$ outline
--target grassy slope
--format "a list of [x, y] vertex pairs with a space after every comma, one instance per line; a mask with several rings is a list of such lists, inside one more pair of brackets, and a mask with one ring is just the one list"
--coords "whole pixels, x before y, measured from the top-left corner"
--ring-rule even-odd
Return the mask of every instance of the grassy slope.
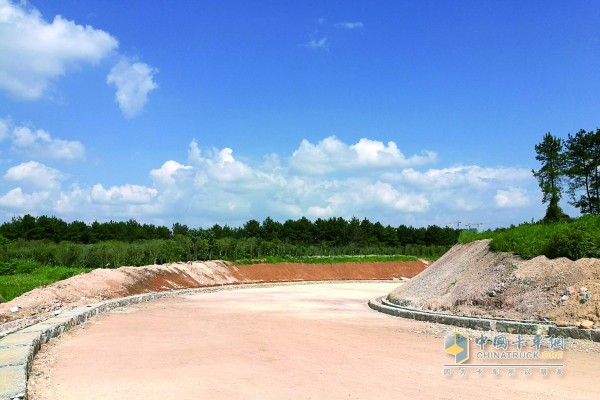
[[481, 239], [492, 239], [491, 246], [492, 250], [510, 252], [521, 256], [526, 259], [530, 259], [540, 255], [544, 255], [550, 258], [565, 257], [573, 260], [585, 257], [600, 257], [600, 216], [587, 215], [569, 221], [551, 224], [523, 224], [517, 227], [477, 233], [469, 231], [463, 231], [459, 238], [459, 243], [466, 243]]
[[16, 297], [37, 287], [47, 285], [70, 277], [78, 274], [91, 271], [91, 269], [81, 268], [53, 267], [48, 267], [43, 265], [28, 272], [14, 273], [0, 276], [0, 296], [7, 301], [9, 301]]

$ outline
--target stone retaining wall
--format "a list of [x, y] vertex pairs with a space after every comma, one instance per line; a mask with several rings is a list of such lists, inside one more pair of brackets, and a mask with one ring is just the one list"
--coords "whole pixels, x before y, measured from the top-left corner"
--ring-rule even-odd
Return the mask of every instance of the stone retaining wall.
[[420, 310], [400, 306], [385, 300], [385, 296], [368, 301], [369, 307], [377, 311], [391, 315], [420, 321], [424, 321], [456, 326], [477, 330], [494, 331], [512, 334], [559, 336], [568, 337], [575, 339], [585, 339], [600, 342], [600, 329], [591, 330], [568, 327], [557, 327], [553, 322], [535, 321], [526, 321], [492, 318], [460, 316], [430, 311]]

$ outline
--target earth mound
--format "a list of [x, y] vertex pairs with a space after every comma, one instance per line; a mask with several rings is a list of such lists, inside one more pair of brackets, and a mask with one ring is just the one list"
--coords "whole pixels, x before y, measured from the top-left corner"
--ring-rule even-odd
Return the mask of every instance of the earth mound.
[[11, 321], [28, 319], [18, 322], [19, 326], [67, 308], [95, 303], [104, 300], [151, 292], [231, 284], [294, 281], [353, 280], [386, 280], [404, 277], [410, 278], [416, 275], [426, 267], [426, 261], [394, 262], [367, 262], [320, 264], [289, 263], [273, 264], [233, 265], [223, 261], [207, 261], [135, 267], [123, 267], [116, 269], [99, 269], [42, 287], [38, 288], [0, 305], [0, 333], [19, 327], [9, 325]]
[[572, 261], [565, 258], [549, 259], [542, 255], [528, 261], [512, 254], [490, 251], [488, 239], [471, 243], [455, 245], [440, 259], [410, 281], [399, 287], [388, 295], [388, 300], [399, 305], [429, 310], [450, 312], [455, 314], [498, 317], [529, 320], [552, 320], [564, 325], [580, 326], [588, 324], [600, 325], [600, 260], [589, 258]]

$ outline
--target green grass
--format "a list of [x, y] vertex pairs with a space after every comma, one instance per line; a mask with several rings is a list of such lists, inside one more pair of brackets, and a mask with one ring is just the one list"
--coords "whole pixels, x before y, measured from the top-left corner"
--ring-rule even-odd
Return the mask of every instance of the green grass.
[[[0, 296], [7, 301], [9, 301], [16, 297], [37, 287], [47, 285], [70, 277], [82, 273], [91, 271], [91, 269], [83, 268], [74, 268], [55, 266], [49, 267], [41, 264], [24, 261], [18, 264], [27, 264], [26, 268], [21, 265], [20, 271], [15, 271], [9, 274], [4, 274], [0, 275]], [[5, 267], [4, 272], [7, 272]]]
[[293, 263], [302, 263], [313, 264], [355, 262], [371, 262], [394, 261], [416, 261], [419, 259], [413, 256], [397, 255], [361, 255], [359, 256], [305, 256], [307, 257], [293, 256], [282, 257], [276, 256], [268, 256], [258, 259], [247, 259], [235, 260], [235, 264], [246, 264], [269, 263], [269, 264], [286, 262]]
[[600, 257], [600, 215], [586, 215], [579, 218], [557, 223], [549, 224], [538, 223], [532, 224], [528, 223], [515, 227], [477, 233], [470, 231], [462, 231], [458, 243], [467, 243], [481, 239], [492, 239], [490, 246], [492, 250], [497, 251], [510, 252], [521, 256], [526, 259], [530, 259], [540, 255], [544, 255], [550, 258], [565, 257], [574, 260], [585, 257]]

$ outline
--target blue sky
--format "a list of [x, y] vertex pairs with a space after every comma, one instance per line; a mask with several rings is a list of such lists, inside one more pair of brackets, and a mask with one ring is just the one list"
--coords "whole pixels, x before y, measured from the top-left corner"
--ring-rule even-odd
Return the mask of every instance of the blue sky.
[[[0, 221], [25, 213], [55, 215], [67, 220], [136, 220], [169, 225], [177, 220], [192, 226], [208, 226], [214, 223], [237, 225], [249, 219], [354, 216], [391, 224], [444, 225], [458, 220], [495, 227], [543, 217], [544, 208], [531, 168], [537, 168], [533, 146], [549, 131], [563, 137], [580, 129], [597, 129], [600, 112], [600, 1], [516, 1], [347, 1], [341, 2], [297, 1], [62, 1], [0, 2]], [[566, 211], [576, 214], [564, 201]]]

